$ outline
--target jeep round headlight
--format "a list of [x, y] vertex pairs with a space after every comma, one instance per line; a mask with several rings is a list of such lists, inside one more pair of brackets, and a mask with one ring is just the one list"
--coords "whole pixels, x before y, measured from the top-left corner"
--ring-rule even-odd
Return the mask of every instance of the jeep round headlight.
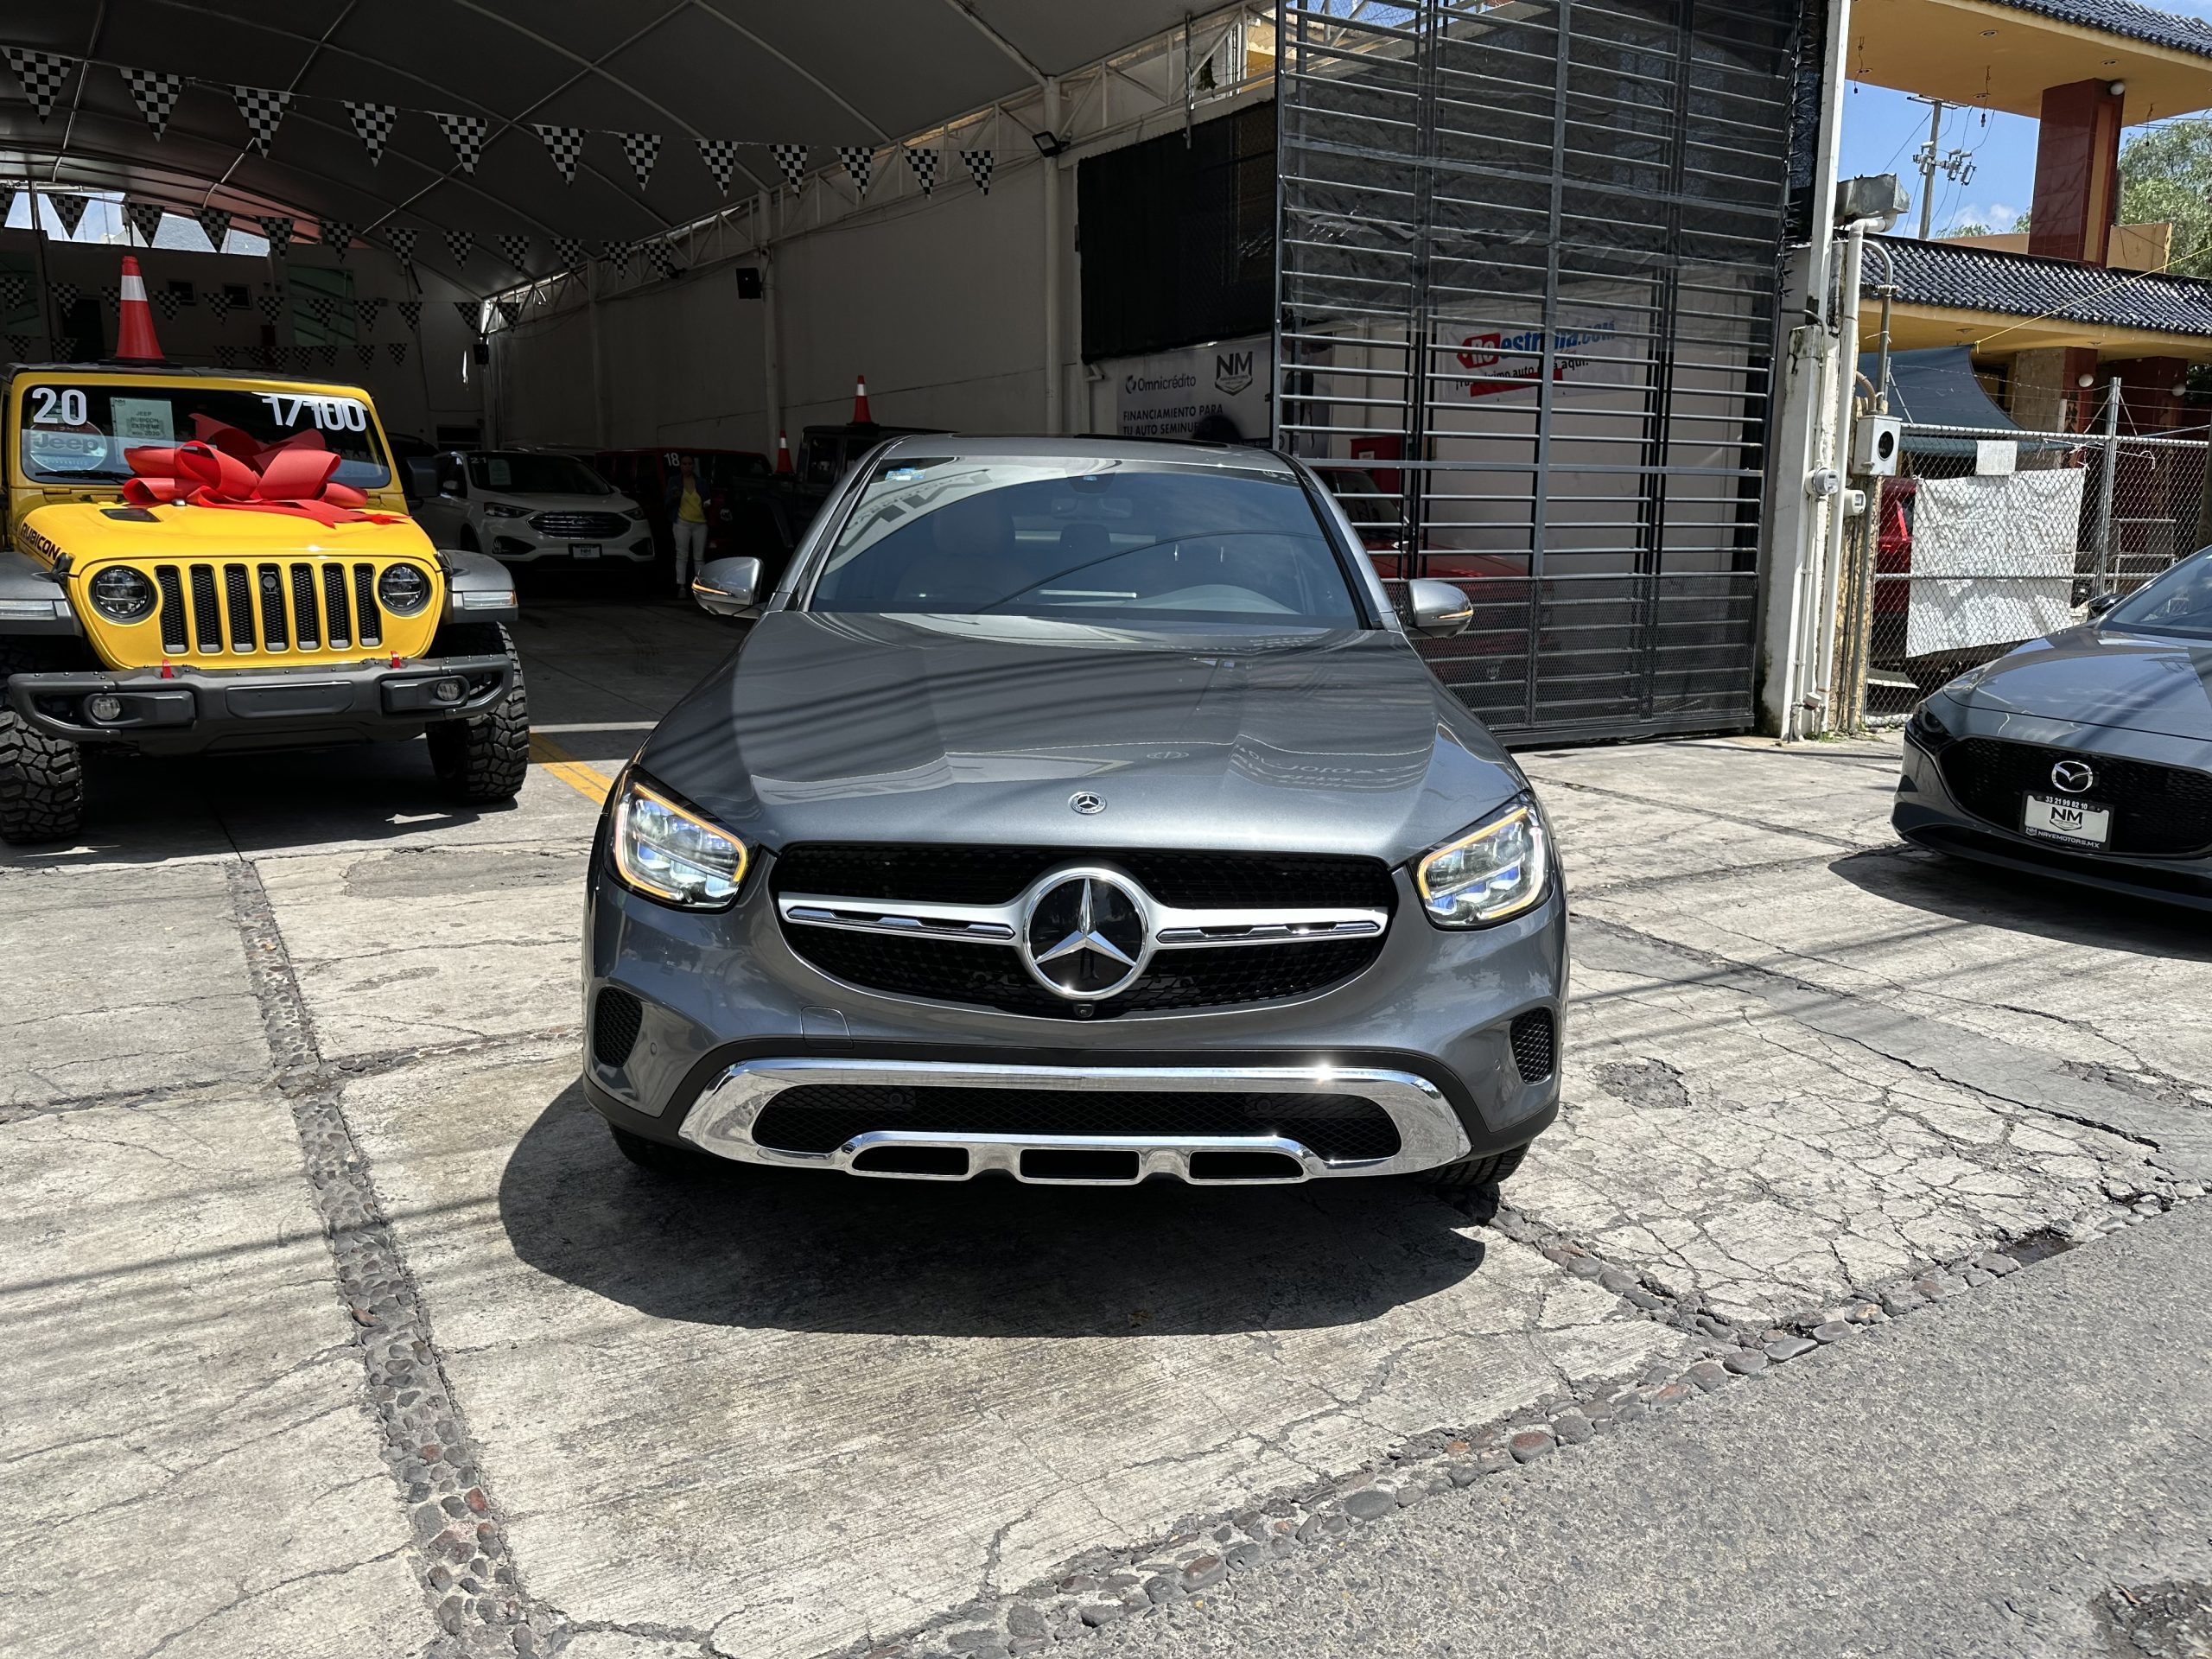
[[1425, 855], [1417, 866], [1415, 881], [1430, 921], [1449, 927], [1477, 927], [1503, 921], [1533, 906], [1545, 894], [1548, 872], [1548, 847], [1545, 827], [1532, 802], [1524, 798], [1497, 818]]
[[93, 575], [87, 588], [93, 606], [105, 617], [118, 622], [136, 622], [150, 614], [156, 599], [153, 584], [143, 574], [126, 567], [110, 567]]
[[652, 898], [684, 907], [707, 909], [726, 908], [734, 899], [747, 868], [747, 849], [740, 839], [715, 828], [652, 790], [626, 779], [614, 808], [611, 845], [615, 872], [626, 886]]
[[432, 590], [429, 578], [417, 567], [409, 564], [396, 564], [386, 569], [378, 578], [377, 585], [378, 598], [385, 611], [401, 617], [416, 615], [429, 604]]

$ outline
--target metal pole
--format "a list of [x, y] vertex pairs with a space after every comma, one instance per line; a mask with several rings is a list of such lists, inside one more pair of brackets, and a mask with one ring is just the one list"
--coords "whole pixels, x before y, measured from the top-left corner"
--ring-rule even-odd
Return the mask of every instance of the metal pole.
[[1859, 302], [1866, 219], [1853, 219], [1847, 228], [1845, 257], [1840, 280], [1833, 465], [1840, 486], [1831, 499], [1813, 626], [1813, 660], [1808, 666], [1815, 731], [1827, 729], [1832, 711], [1847, 486], [1859, 354]]
[[[1041, 156], [1042, 168], [1044, 257], [1044, 374], [1043, 430], [1049, 436], [1062, 432], [1062, 349], [1061, 341], [1062, 231], [1058, 162], [1052, 156]], [[1046, 79], [1043, 88], [1044, 125], [1057, 139], [1061, 112], [1060, 85], [1057, 76]]]
[[2107, 404], [2104, 414], [2104, 450], [2096, 518], [2095, 571], [2095, 591], [2105, 592], [2109, 585], [2113, 540], [2113, 487], [2118, 459], [2117, 434], [2121, 383], [2116, 376], [2108, 382]]
[[24, 186], [29, 200], [29, 225], [40, 299], [39, 308], [46, 360], [52, 361], [57, 358], [52, 291], [48, 275], [45, 238], [40, 222], [40, 197], [27, 163]]
[[1931, 232], [1934, 178], [1938, 168], [1937, 158], [1940, 143], [1940, 123], [1945, 103], [1938, 98], [1929, 100], [1931, 109], [1929, 135], [1926, 149], [1919, 158], [1923, 184], [1919, 232], [1920, 239], [1929, 240]]
[[779, 340], [780, 326], [774, 262], [767, 242], [768, 197], [765, 191], [760, 194], [755, 238], [760, 256], [763, 306], [763, 365], [767, 433], [764, 449], [774, 466], [778, 456], [778, 442], [784, 429]]
[[594, 409], [594, 431], [596, 448], [608, 448], [608, 423], [601, 344], [601, 308], [596, 264], [588, 262], [586, 270], [587, 283], [587, 307], [590, 349]]

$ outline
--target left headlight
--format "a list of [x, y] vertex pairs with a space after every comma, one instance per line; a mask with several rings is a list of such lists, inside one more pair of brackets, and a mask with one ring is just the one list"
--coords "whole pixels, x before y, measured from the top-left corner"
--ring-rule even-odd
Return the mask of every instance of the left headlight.
[[747, 868], [747, 851], [741, 839], [716, 828], [645, 785], [626, 779], [614, 810], [611, 845], [616, 873], [627, 887], [664, 902], [689, 908], [720, 909], [733, 903]]
[[623, 516], [632, 522], [644, 522], [647, 515], [643, 509], [634, 506], [626, 509]]
[[1548, 887], [1549, 853], [1547, 830], [1533, 802], [1524, 798], [1483, 825], [1423, 856], [1415, 870], [1415, 883], [1430, 921], [1447, 927], [1479, 927], [1503, 921], [1529, 909], [1541, 899]]
[[404, 617], [419, 613], [429, 602], [433, 586], [426, 574], [416, 566], [402, 563], [389, 567], [378, 577], [377, 592], [379, 602], [389, 613]]
[[129, 568], [117, 566], [100, 570], [89, 580], [88, 591], [93, 606], [105, 616], [118, 622], [132, 622], [144, 619], [154, 608], [156, 595], [152, 582], [140, 572]]

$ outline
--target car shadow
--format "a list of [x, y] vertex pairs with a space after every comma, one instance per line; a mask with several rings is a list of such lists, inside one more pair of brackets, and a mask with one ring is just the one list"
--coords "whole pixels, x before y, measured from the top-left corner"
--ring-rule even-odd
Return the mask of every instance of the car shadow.
[[660, 1319], [804, 1332], [916, 1337], [1129, 1337], [1242, 1333], [1357, 1325], [1459, 1284], [1483, 1268], [1485, 1243], [1459, 1230], [1495, 1211], [1496, 1189], [1478, 1189], [1462, 1210], [1406, 1180], [1349, 1180], [1283, 1187], [1209, 1188], [1156, 1180], [1135, 1188], [1052, 1187], [988, 1178], [960, 1184], [870, 1179], [809, 1172], [772, 1171], [707, 1160], [691, 1178], [654, 1177], [628, 1165], [576, 1085], [550, 1102], [512, 1152], [499, 1187], [499, 1216], [518, 1258], [543, 1273]]
[[1957, 921], [2061, 942], [2190, 961], [2212, 962], [2212, 936], [2208, 936], [2205, 914], [2181, 906], [2081, 886], [1900, 844], [1850, 854], [1830, 862], [1832, 872], [1872, 895]]

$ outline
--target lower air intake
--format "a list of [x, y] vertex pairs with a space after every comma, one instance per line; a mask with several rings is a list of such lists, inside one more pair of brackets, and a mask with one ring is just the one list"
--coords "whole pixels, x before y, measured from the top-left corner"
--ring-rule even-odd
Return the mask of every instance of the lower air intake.
[[642, 1006], [636, 995], [617, 987], [607, 987], [597, 994], [592, 1026], [591, 1044], [593, 1057], [602, 1065], [617, 1068], [626, 1064], [641, 1032]]
[[1538, 1009], [1524, 1013], [1515, 1019], [1510, 1027], [1510, 1039], [1516, 1068], [1524, 1083], [1535, 1084], [1552, 1077], [1556, 1064], [1554, 1022], [1550, 1010]]

